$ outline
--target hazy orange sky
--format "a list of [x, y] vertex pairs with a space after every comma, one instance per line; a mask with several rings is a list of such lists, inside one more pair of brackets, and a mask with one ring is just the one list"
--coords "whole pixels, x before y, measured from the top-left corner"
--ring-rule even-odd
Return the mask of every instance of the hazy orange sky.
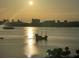
[[[19, 18], [23, 19], [27, 19], [28, 20], [33, 18], [48, 19], [66, 19], [79, 20], [79, 0], [0, 0], [0, 19], [6, 18], [11, 19], [19, 19], [17, 18], [21, 19]], [[29, 5], [29, 1], [33, 1], [33, 5]]]

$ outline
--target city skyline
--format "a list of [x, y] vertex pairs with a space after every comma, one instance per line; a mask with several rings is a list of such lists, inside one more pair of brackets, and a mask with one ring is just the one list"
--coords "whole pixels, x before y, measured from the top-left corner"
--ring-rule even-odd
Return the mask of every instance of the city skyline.
[[6, 18], [11, 19], [21, 19], [19, 18], [24, 19], [26, 19], [26, 21], [30, 21], [28, 20], [34, 18], [44, 19], [48, 19], [46, 20], [51, 19], [60, 19], [60, 20], [64, 19], [68, 19], [69, 20], [70, 19], [75, 20], [79, 20], [79, 16], [78, 18], [79, 14], [79, 7], [78, 9], [79, 4], [79, 0], [0, 0], [0, 19]]

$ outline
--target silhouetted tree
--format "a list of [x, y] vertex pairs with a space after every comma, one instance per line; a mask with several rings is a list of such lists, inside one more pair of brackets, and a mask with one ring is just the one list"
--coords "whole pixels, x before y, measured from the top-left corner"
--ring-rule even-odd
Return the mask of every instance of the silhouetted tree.
[[79, 58], [79, 50], [76, 50], [76, 54], [78, 55], [75, 55], [75, 58]]
[[47, 50], [48, 57], [52, 57], [52, 50], [50, 49]]
[[47, 49], [49, 50], [47, 52], [49, 57], [52, 58], [50, 57], [55, 58], [61, 58], [62, 57], [63, 49], [61, 48], [56, 48], [52, 50]]
[[54, 49], [52, 53], [53, 57], [57, 58], [61, 58], [62, 56], [62, 52], [63, 52], [62, 48], [57, 48], [59, 49]]
[[71, 50], [70, 52], [69, 47], [65, 47], [65, 52], [64, 50], [62, 55], [65, 57], [69, 57], [70, 53], [71, 55]]

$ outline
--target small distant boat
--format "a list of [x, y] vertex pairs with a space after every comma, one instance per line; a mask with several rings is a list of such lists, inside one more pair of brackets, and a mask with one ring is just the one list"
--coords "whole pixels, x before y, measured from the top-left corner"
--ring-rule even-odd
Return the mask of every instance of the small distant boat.
[[3, 27], [3, 29], [16, 29], [14, 27], [6, 26], [8, 27]]
[[1, 37], [0, 36], [0, 40], [3, 40], [5, 38]]
[[13, 26], [12, 27], [8, 21], [7, 21], [3, 23], [2, 26], [3, 29], [15, 29]]

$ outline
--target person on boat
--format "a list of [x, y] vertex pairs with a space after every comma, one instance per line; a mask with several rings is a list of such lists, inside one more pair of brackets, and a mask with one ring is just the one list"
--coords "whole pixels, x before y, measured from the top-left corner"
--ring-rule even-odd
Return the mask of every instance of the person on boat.
[[42, 36], [38, 35], [39, 34], [35, 34], [36, 40], [37, 42], [42, 40]]
[[45, 40], [46, 42], [48, 38], [48, 37], [46, 34], [44, 38]]
[[36, 40], [37, 43], [38, 41], [38, 39], [39, 35], [37, 34], [35, 34]]

